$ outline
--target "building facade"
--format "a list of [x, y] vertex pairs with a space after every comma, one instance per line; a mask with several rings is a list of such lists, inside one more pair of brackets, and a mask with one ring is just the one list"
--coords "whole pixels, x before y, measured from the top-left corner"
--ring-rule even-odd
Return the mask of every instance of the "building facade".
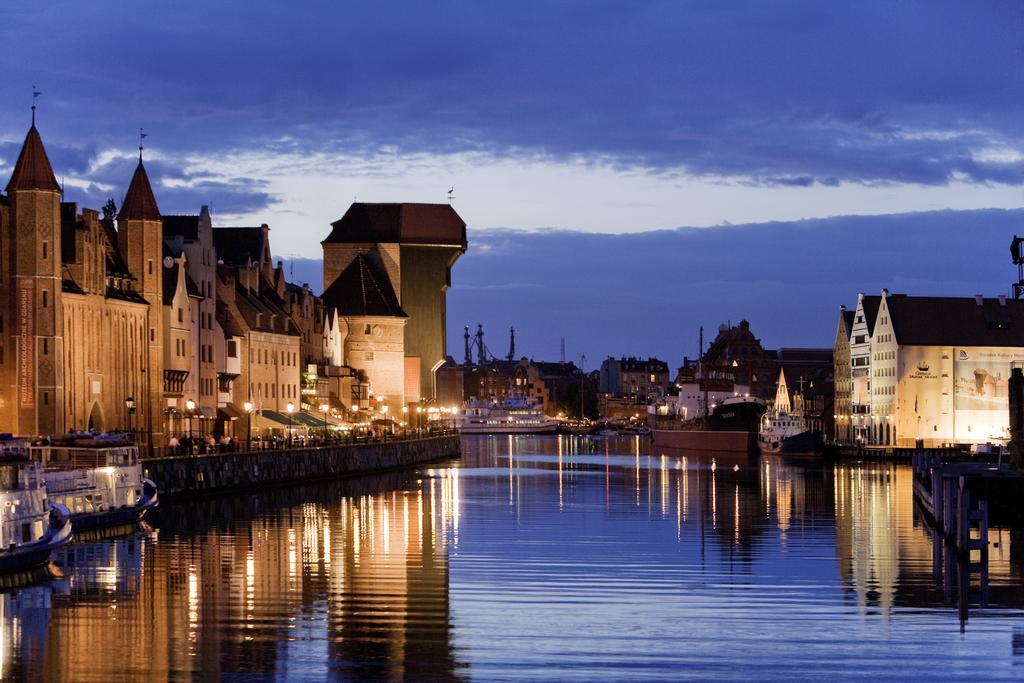
[[[1024, 301], [981, 297], [915, 297], [882, 290], [881, 297], [860, 296], [851, 334], [850, 372], [852, 378], [850, 428], [843, 433], [849, 441], [891, 447], [1002, 442], [1009, 437], [1008, 381], [1011, 368], [1024, 363]], [[840, 424], [848, 416], [837, 407]], [[836, 354], [837, 365], [844, 356]]]

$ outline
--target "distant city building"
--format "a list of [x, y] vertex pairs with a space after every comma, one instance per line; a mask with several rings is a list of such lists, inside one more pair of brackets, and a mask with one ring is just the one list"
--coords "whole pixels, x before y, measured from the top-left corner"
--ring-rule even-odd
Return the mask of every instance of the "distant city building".
[[[916, 297], [882, 291], [880, 298], [860, 295], [849, 338], [851, 387], [850, 395], [836, 394], [838, 433], [861, 443], [894, 446], [969, 444], [1002, 441], [1009, 437], [1008, 379], [1013, 366], [1024, 362], [1024, 301], [981, 297]], [[846, 318], [842, 316], [837, 334], [837, 347], [841, 347]], [[839, 405], [852, 407], [849, 412], [839, 412]], [[836, 363], [845, 356], [837, 352]]]
[[632, 357], [613, 358], [608, 356], [602, 363], [600, 368], [599, 391], [603, 394], [609, 394], [616, 397], [633, 397], [637, 403], [644, 404], [664, 396], [670, 384], [670, 380], [668, 364], [661, 360], [654, 358], [643, 359]]

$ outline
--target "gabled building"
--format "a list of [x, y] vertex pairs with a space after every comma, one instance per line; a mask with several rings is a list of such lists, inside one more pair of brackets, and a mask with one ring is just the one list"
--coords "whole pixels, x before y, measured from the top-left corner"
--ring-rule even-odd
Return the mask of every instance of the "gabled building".
[[[375, 369], [367, 369], [375, 393], [385, 394], [400, 405], [432, 400], [436, 395], [434, 373], [446, 359], [446, 292], [450, 284], [450, 271], [456, 260], [467, 248], [466, 225], [450, 205], [402, 203], [353, 203], [339, 221], [332, 222], [332, 230], [323, 242], [325, 307], [332, 307], [330, 299], [357, 305], [346, 310], [363, 311], [361, 299], [365, 295], [376, 312], [377, 322], [358, 320], [344, 334], [362, 345], [346, 363], [358, 368], [371, 361]], [[377, 347], [386, 344], [381, 350], [389, 360], [385, 364], [378, 360]], [[374, 354], [369, 362], [365, 353]], [[342, 322], [350, 317], [341, 314]], [[402, 363], [396, 362], [400, 352]]]
[[851, 349], [850, 345], [852, 328], [855, 317], [855, 311], [848, 311], [845, 306], [841, 306], [834, 344], [833, 363], [834, 371], [834, 395], [836, 439], [843, 443], [852, 443], [855, 439], [851, 420], [852, 408], [852, 380]]
[[[851, 338], [851, 348], [867, 346], [867, 353], [851, 354], [853, 438], [863, 443], [890, 446], [969, 444], [1006, 440], [1009, 426], [1008, 381], [1012, 366], [1024, 363], [1024, 301], [981, 297], [919, 297], [882, 292], [880, 297], [860, 296]], [[866, 395], [858, 394], [858, 378]], [[867, 341], [857, 338], [870, 330]]]
[[138, 429], [151, 444], [163, 443], [162, 388], [163, 367], [162, 280], [162, 251], [159, 213], [141, 157], [126, 193], [115, 231], [112, 221], [100, 218], [98, 212], [61, 202], [61, 192], [34, 121], [27, 134], [4, 196], [0, 196], [0, 253], [4, 285], [0, 310], [0, 419], [1, 429], [23, 435], [52, 434], [71, 429]]

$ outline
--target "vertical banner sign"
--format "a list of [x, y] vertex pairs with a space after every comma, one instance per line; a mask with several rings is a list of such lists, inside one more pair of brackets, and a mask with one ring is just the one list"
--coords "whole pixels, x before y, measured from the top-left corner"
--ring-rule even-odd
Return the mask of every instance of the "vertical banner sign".
[[19, 402], [22, 407], [30, 408], [34, 407], [35, 387], [35, 373], [34, 344], [35, 340], [34, 319], [35, 302], [33, 278], [24, 277], [18, 279], [17, 302], [17, 310], [19, 335], [18, 340], [18, 390]]

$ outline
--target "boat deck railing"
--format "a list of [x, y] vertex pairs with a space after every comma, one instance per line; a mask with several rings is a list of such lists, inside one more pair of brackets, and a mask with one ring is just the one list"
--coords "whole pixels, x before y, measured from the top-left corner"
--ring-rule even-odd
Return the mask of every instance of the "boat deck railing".
[[30, 458], [39, 463], [48, 471], [60, 471], [134, 465], [139, 462], [139, 454], [137, 446], [85, 447], [63, 446], [29, 446], [28, 450]]

